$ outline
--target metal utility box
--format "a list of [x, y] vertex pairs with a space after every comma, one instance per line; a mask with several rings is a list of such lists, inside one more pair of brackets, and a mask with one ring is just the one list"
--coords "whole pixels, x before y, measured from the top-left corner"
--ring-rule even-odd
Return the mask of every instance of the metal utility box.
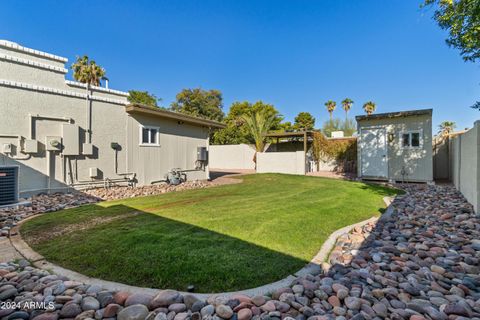
[[89, 156], [93, 155], [93, 144], [85, 143], [83, 143], [82, 148], [82, 155], [86, 155]]
[[48, 151], [61, 151], [62, 147], [62, 138], [58, 136], [46, 136], [46, 140], [45, 144], [47, 152]]
[[80, 138], [79, 129], [78, 125], [74, 124], [63, 124], [62, 126], [63, 154], [67, 156], [75, 156], [80, 154]]
[[0, 166], [0, 205], [4, 205], [13, 204], [18, 202], [19, 184], [18, 178], [19, 166]]
[[197, 161], [207, 161], [208, 157], [207, 147], [197, 147]]
[[99, 176], [99, 171], [97, 167], [90, 167], [89, 170], [89, 177], [91, 178], [95, 178]]
[[2, 152], [5, 154], [10, 154], [13, 152], [12, 148], [13, 150], [13, 145], [10, 143], [4, 143], [2, 146]]
[[33, 154], [38, 153], [39, 145], [38, 141], [37, 140], [27, 139], [24, 143], [24, 153]]

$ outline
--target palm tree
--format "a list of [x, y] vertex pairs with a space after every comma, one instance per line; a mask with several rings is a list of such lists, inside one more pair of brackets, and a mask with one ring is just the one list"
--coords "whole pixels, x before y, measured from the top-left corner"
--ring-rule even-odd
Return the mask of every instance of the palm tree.
[[348, 117], [348, 113], [352, 106], [354, 102], [354, 101], [349, 98], [345, 98], [341, 103], [342, 103], [342, 106], [345, 111], [345, 121], [347, 121]]
[[96, 64], [95, 60], [89, 60], [88, 56], [85, 55], [82, 57], [77, 56], [76, 62], [72, 64], [71, 68], [73, 71], [73, 75], [74, 79], [80, 82], [85, 83], [89, 86], [90, 85], [99, 86], [102, 79], [106, 79], [105, 74], [106, 74], [105, 69]]
[[370, 100], [363, 105], [363, 108], [367, 114], [367, 115], [371, 115], [376, 109], [376, 104]]
[[101, 86], [101, 79], [106, 79], [105, 75], [106, 73], [105, 69], [97, 65], [94, 60], [89, 60], [88, 56], [85, 55], [82, 57], [77, 56], [76, 62], [72, 64], [71, 68], [73, 71], [73, 75], [74, 79], [78, 81], [86, 84], [86, 92], [87, 118], [87, 142], [91, 144], [91, 107], [89, 99], [90, 87], [92, 85], [97, 86]]
[[439, 126], [439, 132], [442, 137], [445, 137], [452, 133], [456, 126], [456, 123], [452, 121], [443, 121]]
[[271, 113], [264, 109], [243, 115], [239, 118], [243, 121], [254, 140], [257, 153], [258, 152], [263, 152], [265, 147], [266, 135], [272, 126], [275, 119], [275, 115]]
[[332, 120], [333, 112], [335, 110], [336, 106], [336, 102], [335, 102], [331, 100], [330, 100], [326, 102], [325, 105], [330, 116], [330, 120]]

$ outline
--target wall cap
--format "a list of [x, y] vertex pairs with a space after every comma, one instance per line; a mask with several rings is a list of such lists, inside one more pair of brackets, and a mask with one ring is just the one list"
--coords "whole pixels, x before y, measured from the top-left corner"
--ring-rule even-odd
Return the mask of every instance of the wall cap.
[[10, 49], [28, 54], [37, 56], [60, 62], [66, 63], [68, 60], [67, 58], [41, 51], [30, 48], [25, 47], [18, 44], [17, 43], [6, 40], [0, 40], [0, 47]]

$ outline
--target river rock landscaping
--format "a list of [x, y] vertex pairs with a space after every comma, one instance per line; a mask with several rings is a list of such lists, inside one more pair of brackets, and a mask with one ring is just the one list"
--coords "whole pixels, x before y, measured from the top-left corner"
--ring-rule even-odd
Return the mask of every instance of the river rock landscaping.
[[[102, 200], [116, 200], [121, 199], [155, 195], [171, 192], [188, 190], [201, 188], [205, 188], [210, 186], [217, 185], [217, 182], [205, 181], [188, 181], [178, 185], [170, 185], [166, 183], [160, 183], [153, 185], [134, 187], [131, 188], [122, 186], [115, 186], [108, 188], [97, 188], [89, 189], [82, 191], [86, 194], [93, 196]], [[239, 179], [229, 179], [235, 181], [242, 181]]]
[[48, 311], [29, 308], [5, 308], [0, 311], [0, 318], [7, 320], [19, 319], [54, 320], [61, 318], [77, 319], [164, 320], [219, 320], [223, 319], [242, 320], [258, 319], [267, 320], [284, 319], [288, 320], [359, 319], [408, 319], [412, 320], [433, 319], [480, 319], [480, 218], [460, 194], [451, 186], [405, 186], [407, 193], [393, 201], [394, 213], [365, 226], [354, 229], [351, 233], [340, 238], [330, 258], [332, 264], [324, 263], [322, 272], [296, 278], [288, 287], [278, 289], [267, 296], [223, 295], [214, 295], [203, 301], [190, 294], [184, 294], [171, 290], [163, 290], [154, 295], [135, 293], [104, 291], [100, 286], [83, 284], [34, 268], [25, 260], [0, 264], [0, 300], [19, 303], [32, 302], [52, 302], [53, 307]]

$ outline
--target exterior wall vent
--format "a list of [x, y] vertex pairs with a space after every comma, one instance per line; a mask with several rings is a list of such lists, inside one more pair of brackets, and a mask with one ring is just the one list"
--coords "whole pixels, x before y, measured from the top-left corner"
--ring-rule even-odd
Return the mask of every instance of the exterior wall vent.
[[0, 166], [0, 205], [6, 205], [16, 203], [18, 202], [18, 178], [19, 166]]

